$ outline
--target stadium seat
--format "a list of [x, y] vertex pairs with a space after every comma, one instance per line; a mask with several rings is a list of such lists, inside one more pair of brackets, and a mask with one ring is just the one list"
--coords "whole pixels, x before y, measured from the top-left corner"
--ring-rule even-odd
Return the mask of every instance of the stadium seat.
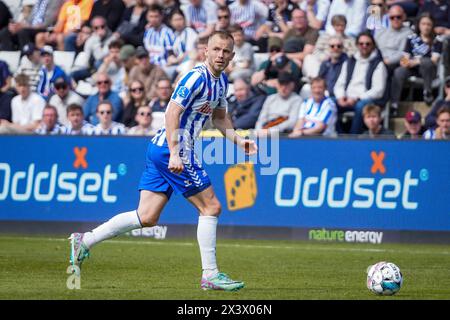
[[74, 63], [75, 57], [75, 52], [63, 51], [55, 51], [54, 54], [54, 60], [55, 64], [61, 67], [67, 74], [71, 72], [72, 67]]
[[73, 63], [73, 65], [71, 69], [71, 72], [77, 71], [83, 69], [89, 68], [89, 58], [85, 52], [83, 51], [79, 53], [78, 54]]
[[254, 56], [254, 63], [256, 70], [258, 70], [262, 62], [267, 61], [265, 60], [269, 59], [269, 53], [255, 53]]
[[10, 72], [14, 74], [18, 68], [20, 59], [20, 56], [21, 52], [19, 51], [0, 51], [0, 60], [4, 61], [8, 64]]

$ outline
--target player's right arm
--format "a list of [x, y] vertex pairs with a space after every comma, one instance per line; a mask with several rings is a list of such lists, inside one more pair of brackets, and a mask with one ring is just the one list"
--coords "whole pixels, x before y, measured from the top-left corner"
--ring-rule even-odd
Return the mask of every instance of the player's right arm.
[[165, 119], [166, 137], [168, 145], [170, 151], [169, 170], [177, 174], [182, 173], [184, 166], [180, 156], [179, 138], [180, 134], [180, 116], [186, 109], [191, 108], [193, 103], [197, 96], [204, 86], [204, 79], [199, 72], [192, 70], [181, 79], [173, 93], [165, 114]]
[[184, 109], [180, 107], [176, 102], [170, 101], [165, 114], [165, 119], [166, 137], [170, 153], [169, 165], [168, 166], [169, 170], [174, 173], [179, 174], [184, 170], [184, 166], [179, 154], [179, 143], [178, 132], [180, 119], [180, 115], [184, 112]]

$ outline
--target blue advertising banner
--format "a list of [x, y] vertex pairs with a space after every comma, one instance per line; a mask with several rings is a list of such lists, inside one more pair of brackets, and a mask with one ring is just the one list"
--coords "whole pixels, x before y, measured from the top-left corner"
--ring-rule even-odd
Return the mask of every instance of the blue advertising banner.
[[[443, 141], [352, 140], [304, 139], [282, 139], [270, 144], [271, 149], [264, 161], [256, 157], [253, 163], [229, 164], [212, 163], [206, 154], [217, 155], [224, 142], [221, 138], [203, 139], [199, 153], [219, 199], [224, 206], [220, 221], [221, 225], [315, 228], [351, 228], [389, 230], [450, 231], [450, 203], [448, 199], [450, 192], [450, 143]], [[120, 212], [136, 209], [139, 197], [137, 187], [141, 174], [145, 167], [145, 155], [149, 139], [138, 137], [71, 137], [1, 136], [0, 141], [0, 220], [69, 221], [103, 221]], [[181, 196], [174, 195], [162, 215], [160, 224], [196, 224], [198, 216], [195, 209]], [[226, 151], [219, 157], [227, 157], [230, 153]]]

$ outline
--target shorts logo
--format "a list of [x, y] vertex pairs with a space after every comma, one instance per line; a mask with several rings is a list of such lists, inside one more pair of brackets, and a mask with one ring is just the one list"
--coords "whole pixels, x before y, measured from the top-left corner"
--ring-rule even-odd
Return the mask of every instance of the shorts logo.
[[232, 211], [241, 209], [251, 207], [255, 204], [257, 193], [257, 187], [253, 163], [244, 163], [242, 164], [234, 165], [227, 170], [224, 176], [225, 187], [226, 191], [227, 205], [229, 210]]
[[189, 94], [190, 92], [188, 88], [184, 86], [181, 86], [178, 88], [177, 95], [183, 98], [186, 98]]

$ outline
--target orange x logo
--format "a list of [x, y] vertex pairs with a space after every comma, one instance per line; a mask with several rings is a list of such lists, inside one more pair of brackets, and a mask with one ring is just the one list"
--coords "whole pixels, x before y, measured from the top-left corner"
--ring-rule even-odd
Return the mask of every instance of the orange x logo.
[[378, 171], [382, 174], [384, 174], [386, 173], [386, 169], [383, 163], [383, 161], [385, 157], [385, 153], [382, 151], [378, 153], [374, 151], [371, 152], [371, 157], [373, 161], [373, 164], [371, 168], [371, 173], [374, 174]]
[[85, 158], [85, 157], [87, 153], [87, 148], [85, 147], [80, 148], [76, 147], [73, 150], [76, 158], [73, 164], [74, 168], [79, 168], [80, 166], [85, 169], [88, 167], [88, 164]]

